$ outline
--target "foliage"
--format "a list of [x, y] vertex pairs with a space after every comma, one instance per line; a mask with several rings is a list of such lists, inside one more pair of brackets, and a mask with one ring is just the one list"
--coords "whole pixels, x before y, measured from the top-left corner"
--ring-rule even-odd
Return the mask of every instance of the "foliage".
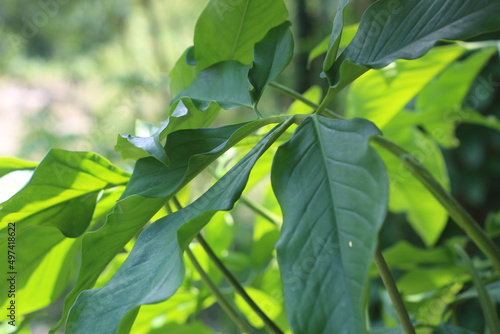
[[[26, 185], [1, 205], [0, 247], [3, 272], [15, 277], [15, 298], [9, 295], [9, 285], [1, 285], [0, 303], [5, 311], [15, 300], [15, 319], [2, 315], [5, 329], [27, 324], [37, 312], [65, 296], [61, 318], [52, 333], [64, 326], [64, 333], [208, 333], [236, 328], [212, 328], [202, 321], [219, 304], [241, 332], [346, 333], [433, 333], [495, 332], [499, 329], [497, 311], [500, 252], [492, 238], [498, 235], [493, 225], [491, 236], [449, 195], [450, 181], [440, 147], [456, 147], [455, 126], [468, 122], [499, 130], [500, 123], [471, 109], [464, 101], [479, 72], [497, 52], [498, 42], [467, 43], [460, 40], [500, 29], [500, 3], [494, 0], [378, 1], [368, 8], [358, 25], [349, 26], [343, 38], [344, 12], [350, 1], [339, 0], [329, 44], [323, 42], [311, 51], [310, 60], [324, 54], [323, 72], [328, 88], [319, 105], [305, 97], [319, 95], [315, 86], [302, 95], [274, 81], [291, 61], [294, 50], [287, 10], [282, 0], [212, 0], [201, 14], [194, 35], [194, 45], [186, 50], [171, 72], [171, 102], [167, 118], [159, 127], [147, 126], [150, 135], [119, 135], [115, 149], [125, 158], [137, 160], [131, 175], [95, 153], [52, 149], [39, 164], [8, 158], [0, 159], [0, 169], [3, 179], [31, 171]], [[381, 251], [379, 234], [388, 212], [405, 213], [423, 247], [403, 240]], [[247, 254], [234, 246], [235, 235], [231, 213], [239, 203], [256, 213]], [[267, 86], [296, 99], [288, 113], [263, 117], [258, 107]], [[222, 109], [255, 114], [254, 121], [209, 127]], [[460, 307], [468, 303], [479, 303], [484, 324], [471, 325], [460, 320]], [[208, 170], [217, 181], [195, 200], [189, 200], [198, 176]], [[348, 86], [345, 116], [329, 110], [330, 103]], [[459, 237], [441, 239], [449, 217], [465, 232]], [[462, 247], [472, 245], [481, 250], [472, 261]], [[262, 192], [261, 200], [247, 194], [251, 189]]]

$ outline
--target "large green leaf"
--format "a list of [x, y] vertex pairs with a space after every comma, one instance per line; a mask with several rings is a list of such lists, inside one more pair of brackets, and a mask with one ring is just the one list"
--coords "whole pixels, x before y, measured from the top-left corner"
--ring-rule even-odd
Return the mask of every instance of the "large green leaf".
[[26, 161], [14, 158], [0, 158], [0, 177], [1, 177], [13, 171], [18, 170], [30, 170], [35, 169], [38, 164], [34, 162]]
[[104, 226], [95, 232], [86, 234], [83, 239], [82, 251], [83, 255], [81, 269], [76, 285], [66, 298], [63, 319], [78, 296], [83, 290], [92, 288], [101, 273], [105, 268], [127, 243], [153, 216], [172, 196], [217, 158], [244, 137], [272, 121], [272, 119], [263, 119], [255, 121], [216, 128], [178, 131], [170, 134], [167, 139], [166, 149], [171, 159], [171, 164], [167, 166], [156, 159], [151, 157], [138, 160], [135, 167], [134, 172], [123, 194], [121, 199], [110, 213]]
[[252, 95], [255, 105], [260, 98], [266, 85], [275, 79], [286, 67], [291, 61], [293, 53], [293, 39], [292, 34], [289, 28], [290, 22], [286, 22], [270, 30], [263, 40], [259, 41], [255, 46], [254, 58], [252, 67], [249, 72], [249, 79], [253, 87]]
[[420, 59], [412, 61], [401, 60], [386, 68], [368, 72], [356, 80], [351, 86], [348, 94], [347, 117], [364, 117], [375, 123], [381, 130], [393, 118], [440, 73], [465, 52], [465, 48], [455, 45], [436, 48]]
[[[436, 0], [404, 1], [382, 0], [376, 2], [366, 10], [363, 16], [357, 33], [353, 40], [331, 67], [325, 67], [325, 71], [332, 87], [344, 86], [369, 68], [381, 68], [386, 66], [396, 59], [415, 59], [420, 57], [428, 51], [439, 39], [456, 40], [466, 39], [482, 33], [500, 29], [500, 3], [496, 0]], [[345, 62], [344, 73], [340, 73]]]
[[363, 291], [368, 278], [368, 272], [377, 241], [377, 234], [385, 216], [387, 205], [387, 181], [383, 163], [369, 144], [369, 138], [380, 133], [373, 124], [363, 119], [343, 120], [334, 120], [321, 117], [311, 116], [298, 127], [292, 139], [278, 149], [272, 168], [272, 184], [284, 215], [281, 237], [276, 247], [283, 280], [286, 313], [294, 333], [365, 333], [365, 317], [363, 305]]
[[291, 117], [287, 122], [276, 127], [265, 137], [234, 167], [200, 198], [187, 207], [163, 218], [150, 225], [139, 237], [130, 255], [110, 281], [102, 288], [82, 292], [75, 303], [70, 312], [66, 328], [66, 333], [86, 333], [94, 331], [97, 327], [103, 333], [115, 333], [126, 314], [135, 310], [141, 305], [161, 302], [172, 296], [181, 284], [184, 276], [184, 267], [182, 259], [182, 252], [192, 239], [217, 211], [226, 211], [231, 209], [243, 190], [248, 179], [249, 174], [255, 162], [272, 143], [289, 125], [290, 125]]
[[15, 221], [18, 225], [18, 229], [22, 230], [28, 226], [35, 225], [56, 226], [65, 236], [76, 237], [84, 232], [91, 220], [96, 203], [98, 193], [105, 188], [126, 183], [129, 178], [129, 174], [121, 170], [99, 155], [87, 152], [72, 152], [56, 149], [52, 149], [40, 163], [28, 184], [20, 191], [4, 203], [0, 212], [0, 222], [5, 223]]
[[225, 60], [235, 60], [247, 65], [252, 61], [254, 44], [262, 39], [270, 29], [284, 22], [288, 16], [287, 10], [282, 0], [211, 0], [200, 16], [196, 25], [194, 40], [194, 52], [197, 68], [202, 69]]

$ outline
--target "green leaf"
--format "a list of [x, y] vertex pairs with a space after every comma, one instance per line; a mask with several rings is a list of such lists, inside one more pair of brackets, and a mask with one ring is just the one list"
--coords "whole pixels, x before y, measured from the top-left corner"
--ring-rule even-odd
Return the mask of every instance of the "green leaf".
[[311, 116], [299, 126], [291, 140], [279, 148], [272, 167], [272, 184], [284, 215], [281, 237], [276, 247], [283, 280], [285, 304], [288, 319], [294, 333], [362, 333], [366, 332], [363, 298], [363, 291], [368, 279], [368, 272], [377, 241], [377, 234], [385, 216], [387, 204], [387, 181], [383, 163], [369, 144], [369, 138], [380, 133], [373, 124], [363, 119], [343, 120], [334, 120], [321, 117]]
[[340, 68], [344, 62], [349, 62], [355, 67], [362, 65], [368, 68], [381, 68], [386, 66], [396, 59], [415, 59], [421, 57], [440, 39], [455, 40], [463, 40], [479, 34], [500, 29], [500, 3], [495, 0], [480, 0], [476, 1], [460, 0], [438, 0], [404, 1], [382, 0], [376, 2], [367, 9], [363, 16], [358, 30], [353, 40], [331, 67], [325, 66], [325, 71], [330, 83], [331, 87], [343, 86], [355, 79], [355, 75], [341, 77]]
[[188, 52], [194, 48], [190, 46], [184, 53], [177, 61], [169, 75], [170, 81], [169, 85], [171, 94], [171, 96], [176, 96], [182, 91], [188, 87], [194, 80], [198, 72], [196, 66], [189, 65], [187, 61]]
[[156, 159], [151, 157], [138, 160], [135, 167], [134, 172], [120, 200], [109, 214], [105, 225], [95, 232], [86, 234], [83, 239], [82, 261], [81, 270], [76, 285], [67, 297], [65, 301], [64, 313], [60, 325], [79, 294], [84, 290], [92, 288], [100, 274], [129, 241], [153, 216], [172, 196], [221, 155], [243, 138], [263, 126], [273, 122], [273, 117], [256, 121], [215, 128], [177, 131], [169, 135], [167, 140], [166, 149], [172, 161], [171, 165], [167, 166]]
[[[315, 47], [310, 51], [308, 58], [308, 65], [310, 65], [312, 61], [321, 55], [327, 52], [330, 44], [331, 36], [327, 36]], [[342, 34], [340, 40], [339, 49], [344, 48], [351, 42], [354, 37], [359, 26], [359, 24], [353, 24], [343, 28]]]
[[[377, 149], [386, 166], [390, 181], [390, 210], [394, 212], [406, 212], [408, 221], [427, 246], [431, 246], [437, 241], [445, 227], [448, 219], [448, 213], [434, 196], [404, 167], [399, 159], [383, 149]], [[412, 153], [431, 173], [445, 189], [449, 189], [449, 179], [443, 156], [439, 148], [430, 136], [415, 128], [406, 127], [384, 132], [386, 136]]]
[[245, 64], [250, 64], [252, 60], [254, 44], [263, 39], [270, 29], [284, 22], [288, 16], [287, 10], [282, 0], [212, 0], [201, 14], [196, 25], [194, 40], [194, 52], [197, 68], [203, 69], [222, 61], [235, 60]]
[[440, 73], [465, 52], [464, 48], [457, 45], [436, 48], [420, 59], [412, 61], [400, 60], [383, 69], [368, 72], [354, 82], [351, 86], [348, 94], [347, 117], [363, 117], [373, 122], [382, 129], [418, 94]]
[[123, 317], [130, 311], [141, 305], [161, 302], [173, 295], [183, 281], [184, 269], [182, 258], [182, 250], [186, 248], [192, 239], [217, 211], [227, 211], [231, 209], [243, 190], [248, 179], [249, 174], [255, 162], [272, 143], [289, 125], [290, 125], [291, 117], [288, 122], [277, 126], [244, 158], [211, 188], [197, 200], [187, 207], [171, 214], [153, 223], [141, 233], [130, 255], [110, 281], [102, 288], [81, 292], [70, 312], [66, 328], [66, 333], [87, 333], [97, 328], [104, 332], [115, 333]]
[[349, 1], [350, 0], [339, 0], [337, 9], [333, 24], [332, 32], [329, 41], [328, 48], [323, 67], [324, 71], [325, 70], [329, 69], [333, 64], [336, 59], [343, 31], [344, 25], [344, 18], [343, 16], [345, 8]]
[[31, 170], [36, 168], [38, 164], [36, 162], [32, 162], [19, 159], [15, 158], [5, 157], [7, 158], [0, 158], [0, 177], [2, 177], [7, 174], [13, 171], [20, 170]]
[[[79, 243], [77, 239], [65, 238], [58, 229], [51, 227], [36, 226], [22, 231], [16, 231], [15, 264], [15, 270], [9, 270], [3, 266], [7, 263], [7, 240], [2, 238], [0, 245], [6, 251], [0, 257], [2, 261], [0, 267], [4, 273], [11, 271], [19, 272], [16, 278], [15, 298], [17, 307], [16, 312], [19, 317], [43, 308], [59, 298], [74, 278], [77, 271], [76, 261], [79, 250]], [[1, 284], [0, 306], [5, 310], [12, 299], [8, 297], [9, 285]], [[0, 321], [7, 319], [4, 312], [0, 317]]]
[[412, 270], [405, 274], [398, 280], [397, 285], [400, 292], [405, 295], [417, 295], [430, 292], [458, 282], [462, 279], [465, 280], [463, 276], [467, 273], [466, 269], [461, 266], [453, 265], [448, 266], [442, 266], [428, 269], [426, 268]]
[[98, 193], [105, 188], [126, 183], [129, 178], [129, 174], [121, 170], [99, 155], [87, 152], [72, 152], [56, 149], [52, 149], [40, 163], [28, 184], [19, 192], [2, 204], [0, 215], [0, 222], [17, 222], [19, 231], [33, 225], [55, 226], [65, 235], [69, 237], [77, 237], [84, 232], [90, 222], [95, 206]]
[[294, 47], [292, 34], [289, 28], [290, 24], [288, 21], [270, 30], [264, 38], [255, 45], [253, 65], [248, 74], [250, 83], [253, 85], [252, 95], [255, 106], [262, 94], [265, 87], [281, 73], [291, 61], [293, 54], [293, 47]]
[[177, 95], [174, 100], [177, 100], [183, 97], [188, 97], [192, 99], [195, 106], [201, 110], [206, 110], [209, 106], [211, 101], [217, 102], [223, 109], [232, 109], [243, 106], [249, 107], [253, 107], [252, 98], [250, 92], [250, 85], [248, 79], [249, 66], [233, 60], [227, 60], [213, 65], [201, 71], [196, 77], [190, 86]]
[[208, 126], [217, 115], [220, 109], [215, 103], [209, 103], [204, 110], [199, 110], [189, 98], [182, 98], [170, 107], [170, 116], [160, 127], [153, 136], [146, 137], [142, 137], [127, 135], [119, 135], [115, 147], [115, 151], [120, 152], [123, 159], [140, 159], [148, 156], [152, 156], [167, 165], [171, 162], [165, 152], [162, 142], [168, 135], [168, 134], [178, 130], [202, 127]]

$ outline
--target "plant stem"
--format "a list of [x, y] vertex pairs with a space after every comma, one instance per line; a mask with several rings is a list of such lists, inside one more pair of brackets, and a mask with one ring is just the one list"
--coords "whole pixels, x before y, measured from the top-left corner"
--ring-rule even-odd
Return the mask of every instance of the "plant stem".
[[500, 273], [500, 251], [481, 227], [457, 201], [446, 191], [425, 167], [413, 156], [403, 148], [387, 139], [383, 137], [378, 136], [372, 137], [372, 141], [398, 157], [403, 164], [433, 195], [443, 206], [448, 212], [450, 216], [456, 223], [471, 239], [492, 262], [497, 272]]
[[211, 292], [216, 298], [218, 302], [224, 310], [233, 321], [239, 328], [243, 333], [253, 333], [253, 331], [249, 325], [246, 322], [237, 312], [233, 307], [221, 293], [201, 266], [192, 252], [189, 247], [185, 250], [187, 255], [203, 281]]
[[336, 93], [333, 89], [329, 88], [326, 95], [317, 108], [315, 112], [315, 114], [321, 115], [327, 108], [328, 106], [336, 95]]
[[214, 264], [221, 273], [234, 289], [245, 301], [259, 317], [265, 324], [269, 330], [273, 333], [280, 334], [284, 334], [281, 330], [260, 308], [246, 292], [239, 282], [225, 266], [216, 255], [201, 234], [199, 234], [194, 238], [198, 241]]
[[391, 274], [388, 266], [384, 259], [381, 251], [377, 248], [375, 254], [374, 259], [382, 280], [385, 286], [393, 304], [394, 308], [401, 323], [403, 330], [405, 334], [415, 334], [415, 330], [409, 316], [403, 301], [395, 283]]
[[476, 289], [482, 310], [483, 310], [485, 320], [488, 327], [491, 333], [500, 333], [500, 324], [497, 315], [495, 306], [478, 274], [471, 261], [468, 255], [465, 251], [459, 244], [454, 245], [457, 252], [461, 258], [471, 275], [473, 283]]
[[[290, 88], [278, 83], [273, 81], [268, 85], [271, 87], [280, 92], [309, 106], [315, 109], [319, 108], [318, 104], [315, 103], [306, 98], [301, 94], [295, 91]], [[331, 117], [330, 118], [338, 119], [342, 119], [343, 117], [332, 110], [327, 108], [326, 107], [324, 111], [328, 112]]]
[[[419, 180], [444, 207], [450, 216], [455, 222], [471, 239], [491, 261], [498, 274], [500, 274], [500, 251], [489, 237], [480, 226], [458, 202], [446, 191], [425, 167], [412, 155], [402, 147], [384, 137], [376, 136], [371, 138], [372, 142], [385, 149], [400, 159], [405, 167]], [[281, 86], [279, 91], [293, 98], [300, 94], [288, 88], [284, 90]], [[300, 101], [308, 100], [307, 105], [320, 109], [318, 105], [302, 96]], [[331, 114], [333, 112], [325, 107], [324, 111]], [[334, 118], [343, 118], [333, 114]]]
[[[225, 266], [220, 260], [210, 246], [206, 241], [200, 233], [194, 238], [202, 247], [212, 262], [234, 289], [245, 301], [259, 317], [264, 323], [271, 332], [277, 334], [283, 334], [280, 328], [269, 318], [267, 316], [246, 292], [239, 282]], [[182, 205], [174, 195], [173, 200], [178, 210], [182, 209]]]
[[268, 209], [245, 196], [242, 195], [240, 198], [240, 201], [253, 211], [258, 214], [260, 215], [271, 223], [276, 226], [280, 226], [282, 222], [282, 221], [281, 217], [280, 217], [269, 210]]

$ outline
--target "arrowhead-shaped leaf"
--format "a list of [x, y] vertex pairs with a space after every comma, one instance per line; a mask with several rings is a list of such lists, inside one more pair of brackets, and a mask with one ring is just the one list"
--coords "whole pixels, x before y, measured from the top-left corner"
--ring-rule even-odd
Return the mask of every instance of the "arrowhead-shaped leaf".
[[[382, 0], [376, 2], [365, 11], [356, 35], [351, 43], [330, 68], [325, 67], [325, 71], [332, 87], [344, 86], [369, 68], [381, 68], [386, 66], [396, 59], [415, 59], [420, 57], [428, 51], [439, 39], [456, 40], [463, 40], [479, 34], [500, 29], [500, 3], [496, 0], [436, 0], [404, 1]], [[344, 78], [342, 78], [341, 67], [344, 62], [351, 64], [344, 68]]]
[[257, 160], [264, 152], [288, 126], [291, 119], [285, 124], [278, 125], [267, 135], [239, 162], [223, 177], [201, 197], [186, 208], [169, 215], [155, 222], [141, 233], [130, 255], [110, 281], [102, 288], [82, 292], [71, 310], [66, 328], [66, 333], [88, 333], [94, 331], [97, 327], [102, 332], [115, 333], [121, 321], [129, 311], [136, 309], [140, 305], [160, 302], [172, 296], [181, 284], [184, 276], [184, 267], [182, 259], [182, 252], [192, 239], [217, 211], [226, 211], [231, 209], [245, 187], [250, 171]]
[[293, 333], [365, 333], [365, 317], [363, 305], [363, 291], [367, 282], [370, 264], [377, 242], [377, 234], [384, 219], [387, 207], [387, 179], [383, 163], [369, 144], [369, 138], [380, 133], [373, 124], [363, 119], [343, 120], [334, 120], [321, 117], [311, 116], [298, 127], [292, 139], [278, 149], [272, 168], [272, 184], [284, 215], [281, 237], [276, 248], [283, 281], [286, 313]]

